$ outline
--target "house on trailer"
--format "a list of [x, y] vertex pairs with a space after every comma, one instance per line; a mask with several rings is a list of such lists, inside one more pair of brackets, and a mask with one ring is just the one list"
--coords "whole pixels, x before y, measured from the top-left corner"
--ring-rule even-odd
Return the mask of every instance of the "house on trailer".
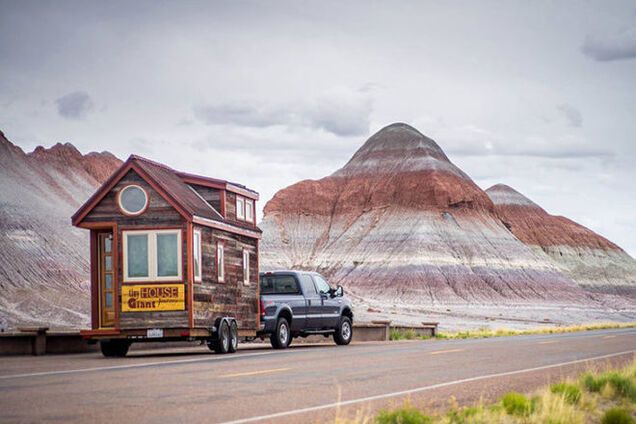
[[258, 243], [262, 233], [256, 224], [255, 210], [258, 193], [244, 186], [217, 179], [177, 171], [163, 165], [133, 154], [72, 217], [73, 225], [90, 231], [92, 330], [84, 332], [85, 337], [114, 343], [118, 340], [120, 346], [152, 338], [167, 340], [208, 339], [220, 317], [232, 317], [241, 336], [254, 337], [259, 327], [258, 304]]

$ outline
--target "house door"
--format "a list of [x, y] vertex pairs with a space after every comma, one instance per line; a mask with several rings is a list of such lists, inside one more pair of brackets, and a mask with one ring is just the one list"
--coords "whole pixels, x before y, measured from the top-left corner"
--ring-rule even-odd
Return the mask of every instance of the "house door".
[[114, 325], [115, 311], [114, 307], [115, 295], [114, 268], [114, 257], [113, 236], [112, 232], [100, 232], [98, 235], [98, 250], [99, 272], [98, 272], [99, 286], [100, 327], [111, 327]]

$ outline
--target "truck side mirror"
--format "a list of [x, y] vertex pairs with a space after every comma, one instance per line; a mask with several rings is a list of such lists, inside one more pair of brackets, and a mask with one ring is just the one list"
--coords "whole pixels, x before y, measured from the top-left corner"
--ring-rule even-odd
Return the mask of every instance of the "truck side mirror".
[[342, 287], [343, 286], [338, 285], [335, 291], [335, 296], [340, 297], [342, 297], [344, 295], [344, 291]]

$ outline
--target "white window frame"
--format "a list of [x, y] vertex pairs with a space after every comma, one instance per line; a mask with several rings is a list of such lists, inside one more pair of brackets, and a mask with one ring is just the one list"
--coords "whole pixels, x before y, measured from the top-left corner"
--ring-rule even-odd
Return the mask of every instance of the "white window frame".
[[[182, 281], [182, 231], [179, 229], [169, 229], [167, 230], [128, 230], [122, 231], [123, 255], [123, 282], [148, 282], [171, 281]], [[144, 235], [148, 235], [148, 277], [128, 277], [128, 254], [127, 247], [129, 235]], [[178, 274], [175, 276], [158, 276], [157, 245], [157, 234], [177, 234], [177, 268]]]
[[[198, 266], [194, 266], [194, 278], [196, 282], [202, 282], [202, 235], [201, 230], [193, 230], [193, 258], [198, 259]], [[196, 241], [198, 237], [198, 256], [196, 249], [197, 242]], [[195, 265], [193, 262], [193, 266]]]
[[[121, 211], [124, 215], [131, 216], [138, 216], [142, 214], [147, 210], [149, 202], [149, 197], [148, 193], [144, 188], [139, 185], [135, 184], [129, 184], [122, 188], [119, 192], [117, 198], [118, 205]], [[141, 190], [144, 194], [145, 198], [145, 202], [143, 208], [137, 212], [133, 212], [129, 211], [124, 207], [122, 203], [121, 198], [125, 190], [130, 188], [137, 188]]]
[[[250, 199], [245, 199], [245, 220], [251, 223], [254, 221], [254, 201]], [[248, 211], [250, 212], [248, 217]]]
[[[237, 220], [245, 220], [245, 198], [237, 195], [236, 198], [236, 214]], [[241, 205], [239, 208], [239, 204]]]
[[224, 282], [225, 272], [224, 265], [225, 261], [224, 252], [224, 248], [223, 244], [219, 242], [217, 245], [216, 259], [217, 267], [217, 281], [220, 283]]
[[249, 250], [245, 249], [243, 249], [243, 281], [244, 285], [249, 285], [250, 283], [250, 254]]

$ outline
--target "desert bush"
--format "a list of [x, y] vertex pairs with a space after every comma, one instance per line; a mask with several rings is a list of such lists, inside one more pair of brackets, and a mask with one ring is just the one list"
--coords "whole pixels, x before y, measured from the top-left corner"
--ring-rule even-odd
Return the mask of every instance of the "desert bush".
[[603, 416], [601, 420], [601, 424], [634, 424], [635, 422], [633, 418], [629, 412], [622, 408], [615, 407], [606, 411]]
[[532, 401], [522, 394], [515, 392], [509, 392], [503, 396], [502, 401], [502, 405], [507, 413], [510, 415], [521, 416], [526, 416], [530, 414], [533, 410], [534, 406]]
[[378, 424], [432, 424], [432, 419], [417, 409], [409, 406], [406, 406], [392, 411], [382, 410], [376, 418]]
[[580, 389], [576, 386], [572, 384], [566, 383], [557, 383], [559, 384], [554, 384], [549, 388], [553, 394], [558, 394], [563, 396], [568, 403], [573, 404], [577, 404], [580, 399], [582, 394]]

